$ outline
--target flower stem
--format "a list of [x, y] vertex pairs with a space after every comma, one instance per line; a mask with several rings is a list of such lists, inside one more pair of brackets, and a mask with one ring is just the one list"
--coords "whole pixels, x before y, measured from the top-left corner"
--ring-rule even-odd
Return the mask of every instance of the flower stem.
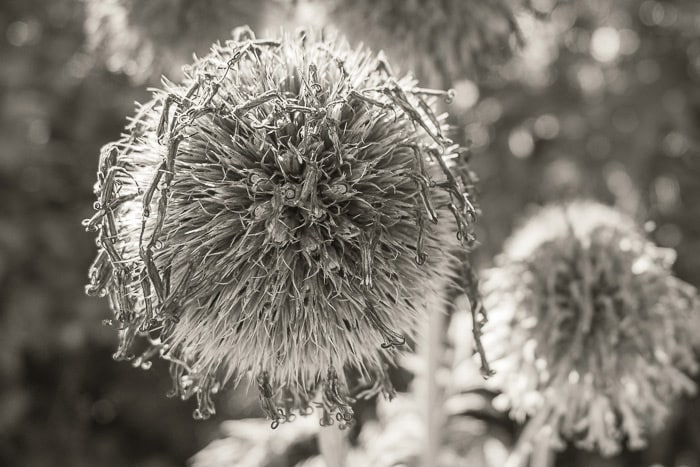
[[423, 379], [423, 391], [424, 411], [426, 434], [425, 438], [426, 442], [423, 461], [423, 467], [431, 467], [436, 465], [442, 443], [442, 433], [445, 419], [443, 407], [444, 396], [443, 390], [438, 381], [438, 372], [440, 368], [443, 351], [443, 339], [445, 335], [447, 322], [444, 310], [441, 306], [431, 306], [427, 328], [424, 334], [422, 352], [425, 363], [425, 371]]
[[347, 430], [342, 430], [335, 426], [320, 427], [318, 438], [318, 442], [320, 453], [327, 467], [345, 467], [347, 464], [347, 457], [349, 449], [349, 443], [347, 437]]
[[550, 441], [550, 437], [541, 433], [541, 435], [535, 438], [530, 465], [532, 467], [553, 467], [556, 456], [551, 447]]
[[[543, 442], [548, 450], [548, 439], [539, 436], [547, 421], [552, 409], [546, 408], [537, 413], [526, 425], [517, 442], [515, 447], [506, 461], [504, 467], [523, 467], [527, 465], [527, 462], [533, 450], [533, 447], [539, 451], [543, 447], [538, 445]], [[550, 455], [544, 456], [536, 453], [533, 457], [532, 467], [544, 467], [549, 465], [547, 459]], [[545, 462], [546, 463], [534, 463], [538, 458]]]

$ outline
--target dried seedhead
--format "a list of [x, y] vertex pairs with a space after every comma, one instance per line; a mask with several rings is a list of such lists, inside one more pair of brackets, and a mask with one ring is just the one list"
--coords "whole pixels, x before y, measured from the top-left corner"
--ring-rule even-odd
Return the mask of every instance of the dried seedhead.
[[[231, 379], [237, 384], [246, 374], [258, 386], [262, 407], [275, 426], [314, 405], [324, 408], [323, 424], [347, 425], [352, 419], [351, 403], [357, 395], [392, 394], [386, 370], [429, 306], [440, 304], [442, 290], [455, 279], [458, 254], [473, 244], [473, 179], [462, 150], [445, 137], [444, 119], [433, 115], [431, 100], [450, 94], [420, 88], [409, 78], [394, 78], [386, 63], [337, 39], [302, 33], [273, 40], [259, 40], [247, 29], [240, 29], [232, 41], [214, 45], [210, 53], [187, 68], [183, 83], [167, 83], [134, 117], [121, 140], [104, 147], [98, 175], [96, 213], [85, 225], [98, 233], [99, 252], [90, 273], [89, 293], [109, 296], [121, 338], [116, 359], [133, 359], [130, 349], [136, 337], [144, 336], [152, 346], [133, 363], [144, 367], [155, 354], [170, 361], [175, 395], [198, 398], [198, 418], [214, 412], [211, 395]], [[359, 375], [350, 390], [347, 372]]]
[[688, 375], [698, 369], [693, 350], [694, 340], [691, 322], [697, 319], [698, 306], [695, 289], [672, 275], [673, 251], [654, 246], [632, 220], [611, 208], [593, 202], [574, 202], [566, 205], [546, 207], [534, 215], [512, 235], [485, 284], [485, 302], [489, 312], [489, 323], [485, 329], [485, 343], [497, 374], [492, 381], [502, 390], [511, 407], [511, 414], [519, 419], [538, 414], [538, 419], [551, 427], [557, 441], [569, 440], [581, 447], [608, 455], [618, 452], [625, 439], [629, 448], [641, 448], [646, 436], [660, 428], [674, 398], [695, 388]]

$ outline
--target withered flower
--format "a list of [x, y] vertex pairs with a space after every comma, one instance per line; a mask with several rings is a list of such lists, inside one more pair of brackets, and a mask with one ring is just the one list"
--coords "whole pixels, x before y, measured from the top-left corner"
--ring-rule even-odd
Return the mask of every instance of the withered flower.
[[[198, 398], [197, 418], [213, 413], [212, 395], [227, 381], [239, 382], [246, 375], [258, 385], [262, 407], [275, 425], [309, 409], [317, 394], [324, 409], [322, 424], [351, 421], [353, 397], [392, 392], [386, 369], [407, 337], [412, 337], [428, 306], [440, 306], [443, 289], [454, 280], [456, 257], [471, 245], [474, 216], [472, 176], [461, 149], [445, 137], [446, 126], [430, 107], [433, 100], [448, 93], [419, 88], [410, 77], [394, 78], [386, 64], [363, 49], [353, 50], [344, 41], [313, 34], [286, 35], [276, 40], [257, 40], [249, 29], [240, 29], [232, 41], [214, 45], [210, 53], [187, 67], [183, 83], [168, 83], [140, 108], [120, 140], [103, 148], [96, 189], [98, 213], [85, 223], [88, 229], [98, 229], [98, 255], [90, 273], [89, 293], [108, 295], [121, 333], [117, 359], [133, 358], [129, 350], [137, 337], [145, 336], [152, 346], [133, 363], [145, 366], [154, 354], [170, 360], [176, 395]], [[348, 388], [348, 375], [352, 373], [362, 387]]]
[[698, 311], [695, 289], [672, 275], [673, 251], [654, 246], [632, 220], [616, 210], [597, 203], [580, 201], [564, 205], [545, 207], [533, 215], [509, 239], [502, 254], [484, 284], [486, 306], [489, 311], [489, 323], [485, 329], [485, 344], [496, 373], [493, 380], [510, 404], [512, 415], [520, 420], [530, 415], [551, 428], [556, 445], [568, 439], [578, 446], [608, 455], [618, 452], [624, 440], [632, 449], [642, 447], [646, 436], [661, 428], [672, 401], [682, 393], [695, 390], [689, 375], [698, 369], [693, 350], [694, 341], [691, 323]]

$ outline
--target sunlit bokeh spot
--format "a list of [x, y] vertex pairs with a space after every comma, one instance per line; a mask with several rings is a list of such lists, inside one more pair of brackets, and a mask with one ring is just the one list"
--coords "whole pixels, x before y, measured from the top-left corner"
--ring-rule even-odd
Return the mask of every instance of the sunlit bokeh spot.
[[595, 30], [591, 38], [591, 52], [594, 58], [601, 62], [612, 62], [617, 58], [620, 52], [621, 43], [619, 31], [611, 27], [602, 27]]
[[557, 117], [551, 114], [544, 114], [539, 117], [535, 120], [534, 127], [535, 134], [539, 137], [543, 139], [552, 139], [558, 136], [560, 130], [560, 126], [559, 121]]
[[472, 81], [468, 79], [457, 81], [453, 86], [455, 93], [455, 97], [453, 101], [453, 104], [462, 111], [472, 108], [479, 100], [479, 90], [477, 85]]
[[511, 132], [508, 139], [508, 145], [511, 152], [516, 158], [526, 158], [530, 156], [534, 149], [534, 140], [531, 133], [527, 130], [523, 128], [518, 128]]

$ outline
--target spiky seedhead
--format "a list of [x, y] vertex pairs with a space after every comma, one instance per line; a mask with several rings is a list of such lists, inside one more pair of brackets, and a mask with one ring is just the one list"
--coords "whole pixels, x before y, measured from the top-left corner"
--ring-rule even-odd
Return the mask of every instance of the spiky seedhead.
[[356, 375], [362, 395], [392, 392], [385, 366], [395, 358], [394, 348], [413, 335], [429, 304], [439, 305], [441, 290], [452, 280], [456, 254], [473, 243], [472, 177], [460, 148], [444, 137], [445, 125], [432, 112], [429, 102], [441, 92], [418, 88], [410, 78], [395, 79], [367, 50], [353, 50], [342, 41], [304, 34], [260, 41], [244, 28], [233, 41], [214, 45], [210, 53], [188, 68], [182, 84], [167, 83], [138, 113], [119, 142], [104, 147], [96, 188], [98, 213], [85, 224], [98, 229], [99, 254], [90, 273], [89, 293], [108, 295], [121, 331], [117, 358], [131, 358], [129, 350], [137, 335], [148, 336], [152, 347], [134, 363], [142, 366], [155, 353], [169, 360], [177, 394], [185, 398], [197, 395], [199, 417], [214, 412], [210, 396], [229, 380], [238, 383], [245, 374], [258, 385], [263, 408], [275, 426], [299, 411], [305, 412], [318, 392], [325, 412], [322, 423], [349, 422], [354, 394], [348, 387], [348, 373]]
[[213, 41], [230, 36], [233, 27], [248, 24], [254, 26], [261, 25], [268, 9], [272, 10], [278, 6], [275, 0], [115, 0], [83, 0], [85, 5], [85, 28], [87, 49], [111, 70], [125, 73], [135, 82], [158, 82], [163, 72], [169, 76], [179, 76], [182, 65], [189, 63], [193, 54], [205, 53]]
[[508, 56], [520, 39], [519, 31], [515, 18], [515, 11], [530, 4], [528, 0], [447, 0], [438, 2], [430, 0], [355, 0], [351, 2], [344, 0], [299, 0], [298, 4], [302, 7], [318, 8], [320, 12], [312, 11], [312, 19], [300, 18], [302, 22], [322, 18], [324, 24], [336, 27], [354, 43], [361, 42], [385, 51], [392, 62], [412, 71], [428, 82], [442, 85], [467, 77], [474, 77], [475, 72], [493, 65]]
[[580, 201], [565, 205], [544, 207], [513, 234], [484, 285], [485, 299], [489, 320], [484, 338], [496, 375], [493, 380], [510, 402], [512, 415], [520, 419], [537, 413], [543, 422], [550, 425], [559, 442], [560, 436], [588, 449], [596, 449], [607, 455], [617, 452], [625, 439], [631, 449], [644, 445], [644, 437], [660, 427], [674, 397], [695, 387], [687, 375], [697, 369], [692, 347], [693, 332], [688, 324], [697, 313], [695, 289], [673, 276], [671, 270], [673, 255], [649, 242], [632, 220], [613, 209], [597, 203]]

